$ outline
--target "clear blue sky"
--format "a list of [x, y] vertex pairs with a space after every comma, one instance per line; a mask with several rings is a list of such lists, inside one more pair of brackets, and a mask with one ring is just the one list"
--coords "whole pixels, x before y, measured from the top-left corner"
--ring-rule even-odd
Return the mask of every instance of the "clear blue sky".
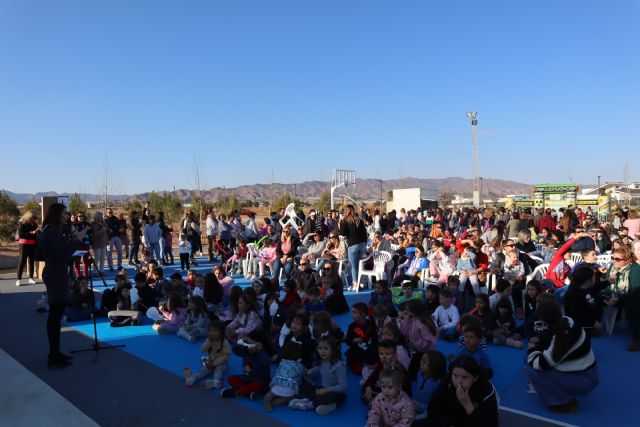
[[640, 180], [639, 152], [640, 74], [640, 2], [633, 0], [599, 1], [592, 0], [484, 1], [266, 0], [189, 1], [129, 0], [96, 1], [0, 0], [0, 144], [4, 158], [0, 173], [0, 187], [16, 192], [55, 191], [98, 192], [104, 157], [108, 156], [114, 184], [123, 193], [194, 187], [192, 169], [197, 157], [206, 187], [268, 183], [272, 172], [277, 183], [331, 178], [332, 168], [354, 169], [364, 178], [472, 176], [471, 141], [466, 111], [479, 111], [481, 176], [532, 183], [559, 182], [594, 183], [600, 174], [603, 180], [623, 180], [624, 160], [629, 160], [629, 179]]

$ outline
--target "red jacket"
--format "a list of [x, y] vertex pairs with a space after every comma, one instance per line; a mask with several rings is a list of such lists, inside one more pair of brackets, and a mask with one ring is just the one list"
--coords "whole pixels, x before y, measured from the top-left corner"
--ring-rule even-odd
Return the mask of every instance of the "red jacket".
[[539, 219], [538, 224], [538, 232], [539, 232], [544, 228], [548, 228], [549, 231], [554, 231], [555, 227], [555, 222], [554, 218], [549, 215], [544, 215]]
[[554, 255], [550, 263], [549, 268], [545, 276], [545, 278], [552, 280], [557, 288], [561, 288], [565, 286], [565, 280], [568, 276], [571, 270], [570, 266], [564, 262], [564, 254], [570, 251], [571, 247], [574, 242], [574, 239], [570, 239], [561, 246]]

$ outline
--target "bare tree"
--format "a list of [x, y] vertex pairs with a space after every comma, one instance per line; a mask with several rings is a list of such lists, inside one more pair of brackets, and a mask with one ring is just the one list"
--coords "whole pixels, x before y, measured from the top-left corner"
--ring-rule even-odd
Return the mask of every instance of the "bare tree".
[[106, 211], [109, 205], [109, 195], [113, 196], [114, 194], [122, 192], [122, 185], [114, 182], [115, 180], [113, 172], [109, 165], [108, 154], [105, 153], [105, 159], [103, 165], [103, 169], [101, 179], [99, 195], [101, 200], [103, 204], [103, 211], [107, 212]]

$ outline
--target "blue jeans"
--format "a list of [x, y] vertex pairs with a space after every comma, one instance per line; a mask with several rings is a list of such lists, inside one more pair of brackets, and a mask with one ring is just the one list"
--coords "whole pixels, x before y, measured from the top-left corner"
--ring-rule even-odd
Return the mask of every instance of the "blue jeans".
[[165, 252], [166, 240], [164, 237], [160, 237], [159, 242], [159, 250], [160, 254], [159, 255], [159, 259], [158, 259], [161, 264], [165, 261]]
[[556, 288], [554, 295], [558, 301], [561, 306], [564, 306], [564, 299], [565, 295], [569, 289], [568, 285], [565, 286], [561, 288]]
[[366, 242], [362, 242], [348, 247], [347, 254], [349, 263], [350, 263], [351, 280], [347, 281], [353, 283], [358, 277], [358, 273], [359, 261], [363, 258], [366, 248]]
[[122, 266], [122, 240], [118, 237], [112, 237], [107, 248], [107, 260], [109, 268], [113, 268], [113, 264], [112, 253], [115, 248], [117, 253], [117, 257], [118, 267]]
[[293, 261], [287, 262], [283, 265], [279, 258], [274, 261], [273, 265], [272, 278], [279, 278], [280, 270], [284, 268], [285, 279], [290, 279], [295, 266]]
[[160, 245], [159, 241], [154, 243], [148, 243], [148, 247], [149, 255], [150, 259], [155, 259], [161, 262], [162, 258], [160, 258]]
[[546, 406], [550, 406], [564, 404], [570, 401], [577, 396], [584, 396], [590, 394], [593, 389], [598, 385], [599, 381], [597, 370], [595, 366], [585, 371], [579, 372], [561, 372], [554, 369], [550, 369], [542, 371], [535, 370], [528, 365], [524, 368], [528, 376]]

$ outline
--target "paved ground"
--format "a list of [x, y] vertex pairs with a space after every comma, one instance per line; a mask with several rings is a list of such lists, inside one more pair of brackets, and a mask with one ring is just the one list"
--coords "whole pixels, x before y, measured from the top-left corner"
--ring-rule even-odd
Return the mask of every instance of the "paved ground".
[[[201, 425], [213, 422], [220, 427], [241, 425], [284, 426], [280, 422], [232, 401], [222, 400], [197, 388], [185, 388], [181, 378], [118, 349], [102, 351], [93, 365], [93, 352], [77, 354], [73, 365], [63, 370], [46, 368], [46, 356], [48, 349], [45, 329], [46, 315], [34, 312], [35, 303], [44, 288], [41, 284], [15, 288], [15, 275], [2, 275], [0, 282], [0, 324], [4, 325], [0, 337], [0, 348], [35, 376], [33, 382], [42, 381], [40, 389], [51, 389], [52, 396], [46, 401], [67, 408], [77, 408], [97, 424], [105, 426], [122, 426]], [[43, 424], [37, 417], [50, 413], [46, 405], [32, 399], [9, 399], [0, 393], [0, 402], [11, 402], [9, 406], [0, 404], [0, 425], [14, 425], [14, 414], [33, 414], [34, 418], [22, 425], [55, 426], [92, 425], [78, 410], [69, 412], [69, 417], [63, 424], [51, 416]], [[27, 392], [19, 384], [31, 375], [11, 361], [0, 362], [0, 367], [12, 365], [12, 369], [1, 371], [5, 392], [15, 396]], [[502, 410], [500, 426], [544, 427], [558, 425], [509, 411]], [[64, 328], [62, 335], [62, 351], [91, 347], [93, 341], [71, 328]], [[78, 418], [88, 424], [73, 424]]]

